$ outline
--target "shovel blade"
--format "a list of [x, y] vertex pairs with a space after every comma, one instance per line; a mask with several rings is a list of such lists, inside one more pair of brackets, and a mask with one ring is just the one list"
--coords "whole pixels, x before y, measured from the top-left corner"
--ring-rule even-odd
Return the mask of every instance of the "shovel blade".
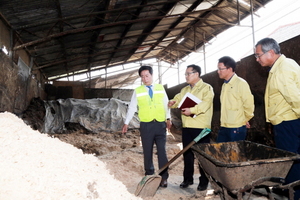
[[152, 197], [156, 194], [157, 188], [158, 190], [162, 177], [158, 175], [147, 175], [140, 181], [136, 189], [135, 194], [135, 195], [143, 198], [144, 197]]

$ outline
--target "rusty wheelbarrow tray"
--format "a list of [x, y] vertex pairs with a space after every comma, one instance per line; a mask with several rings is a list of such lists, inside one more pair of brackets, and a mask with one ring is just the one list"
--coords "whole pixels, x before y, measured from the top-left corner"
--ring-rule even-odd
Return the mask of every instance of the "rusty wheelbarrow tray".
[[[210, 144], [196, 144], [191, 148], [200, 164], [209, 177], [214, 187], [217, 182], [221, 189], [219, 192], [224, 192], [224, 189], [241, 198], [241, 193], [253, 186], [261, 184], [268, 186], [273, 186], [281, 184], [284, 180], [294, 161], [300, 159], [300, 155], [287, 151], [282, 150], [264, 145], [248, 141], [240, 141], [236, 142], [229, 142]], [[224, 196], [222, 196], [225, 200]]]

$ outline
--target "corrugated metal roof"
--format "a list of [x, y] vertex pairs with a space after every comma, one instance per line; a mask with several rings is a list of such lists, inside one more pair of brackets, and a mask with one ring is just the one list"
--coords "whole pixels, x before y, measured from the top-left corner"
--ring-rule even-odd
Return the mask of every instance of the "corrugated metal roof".
[[[238, 24], [240, 20], [251, 14], [251, 7], [249, 3], [253, 2], [253, 12], [266, 4], [271, 0], [171, 0], [112, 0], [108, 1], [98, 0], [22, 0], [1, 0], [0, 7], [1, 15], [8, 23], [22, 45], [14, 45], [13, 50], [25, 49], [33, 57], [38, 69], [50, 80], [55, 80], [59, 78], [101, 69], [106, 69], [118, 65], [153, 58], [173, 64], [190, 53], [201, 47], [204, 43], [223, 31]], [[181, 38], [185, 38], [182, 42], [178, 43]]]
[[280, 27], [273, 31], [273, 32], [268, 36], [273, 38], [279, 43], [280, 43], [287, 40], [292, 38], [298, 36], [300, 32], [300, 22], [295, 22], [297, 23], [288, 24]]

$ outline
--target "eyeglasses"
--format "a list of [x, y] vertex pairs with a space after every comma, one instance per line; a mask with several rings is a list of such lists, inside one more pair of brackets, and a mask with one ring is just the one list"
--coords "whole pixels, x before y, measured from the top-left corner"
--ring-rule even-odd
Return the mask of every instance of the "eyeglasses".
[[221, 71], [226, 69], [228, 68], [218, 68], [218, 71]]
[[197, 72], [189, 72], [184, 74], [186, 75], [184, 76], [188, 76]]
[[260, 58], [262, 56], [266, 53], [268, 52], [265, 52], [260, 55], [256, 54], [254, 55], [256, 59]]

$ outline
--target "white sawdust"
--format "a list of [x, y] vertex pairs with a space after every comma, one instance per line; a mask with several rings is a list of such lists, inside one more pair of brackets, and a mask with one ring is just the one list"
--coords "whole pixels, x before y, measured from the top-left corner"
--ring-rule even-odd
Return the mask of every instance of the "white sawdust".
[[125, 185], [110, 175], [104, 163], [91, 154], [85, 154], [80, 150], [69, 144], [62, 142], [56, 138], [52, 138], [47, 135], [33, 130], [20, 119], [10, 112], [0, 113], [0, 199], [7, 200], [78, 200], [92, 199], [119, 200], [121, 199], [130, 200], [140, 199], [127, 191]]

